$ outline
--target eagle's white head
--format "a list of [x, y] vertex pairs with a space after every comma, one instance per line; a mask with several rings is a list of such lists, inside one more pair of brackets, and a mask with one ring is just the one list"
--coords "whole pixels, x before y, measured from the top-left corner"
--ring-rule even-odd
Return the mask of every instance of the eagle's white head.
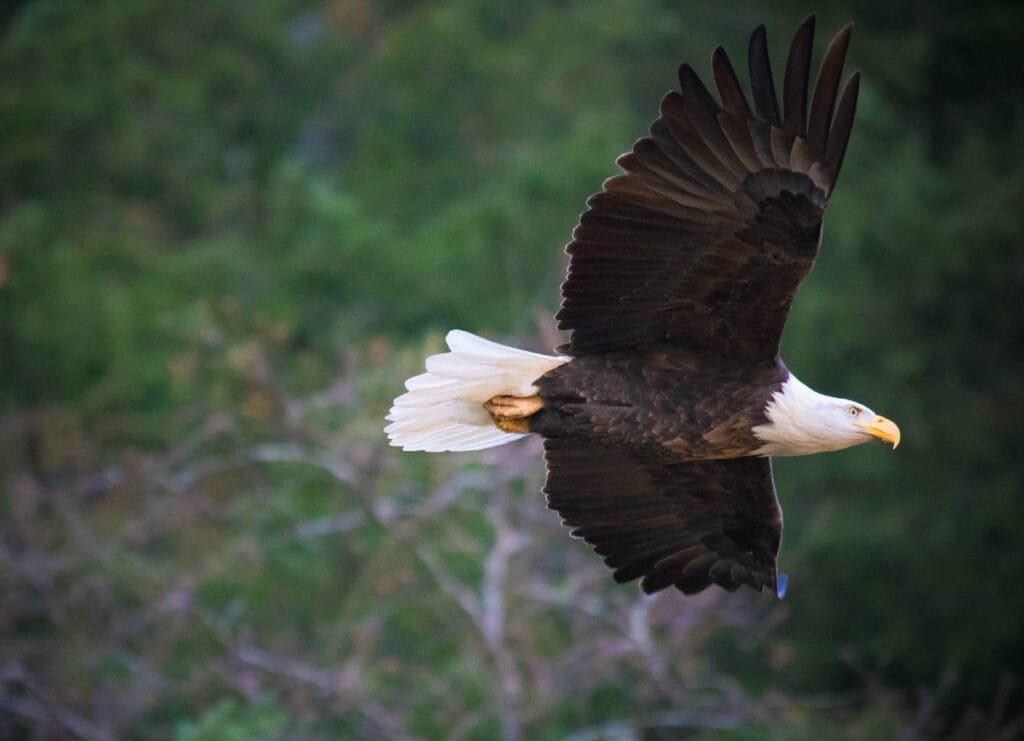
[[842, 449], [877, 439], [890, 443], [895, 447], [900, 443], [900, 431], [897, 425], [859, 402], [823, 395], [811, 389], [791, 374], [780, 389], [774, 393], [765, 410], [768, 422], [753, 428], [754, 435], [765, 444], [755, 452], [760, 455], [783, 456], [803, 455]]

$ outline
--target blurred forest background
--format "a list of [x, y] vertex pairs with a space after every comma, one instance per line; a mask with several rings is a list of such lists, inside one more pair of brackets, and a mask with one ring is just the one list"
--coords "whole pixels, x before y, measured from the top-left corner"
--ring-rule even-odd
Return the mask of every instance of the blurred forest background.
[[[1024, 431], [1024, 82], [1020, 62], [1021, 4], [866, 0], [822, 6], [802, 2], [294, 0], [196, 2], [7, 2], [0, 13], [0, 737], [35, 739], [461, 738], [492, 739], [1018, 738], [1024, 731]], [[764, 21], [777, 66], [798, 23], [819, 12], [817, 56], [842, 22], [857, 22], [849, 67], [864, 69], [858, 124], [826, 225], [822, 259], [801, 292], [782, 347], [791, 367], [814, 388], [863, 400], [901, 423], [905, 441], [896, 453], [880, 446], [778, 463], [776, 478], [788, 525], [780, 568], [792, 577], [786, 600], [747, 591], [642, 597], [636, 585], [618, 586], [584, 543], [570, 539], [540, 495], [544, 469], [534, 440], [478, 454], [405, 454], [387, 447], [381, 430], [390, 401], [452, 326], [545, 351], [558, 341], [551, 326], [569, 233], [587, 195], [616, 170], [612, 159], [645, 132], [683, 59], [708, 78], [710, 51], [721, 43], [741, 66], [750, 30]]]

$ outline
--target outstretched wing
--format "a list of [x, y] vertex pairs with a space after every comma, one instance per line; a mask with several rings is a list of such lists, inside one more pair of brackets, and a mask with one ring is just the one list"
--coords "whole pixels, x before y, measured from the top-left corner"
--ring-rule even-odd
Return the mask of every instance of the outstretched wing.
[[754, 107], [750, 106], [725, 52], [718, 47], [711, 58], [720, 103], [714, 99], [688, 64], [679, 68], [681, 91], [667, 94], [649, 134], [617, 161], [626, 173], [606, 180], [602, 192], [591, 197], [567, 248], [571, 258], [557, 318], [559, 328], [571, 330], [571, 341], [560, 350], [577, 356], [664, 341], [725, 358], [773, 358], [796, 290], [816, 258], [823, 214], [840, 169], [852, 125], [859, 84], [859, 72], [850, 77], [836, 105], [851, 25], [836, 34], [823, 58], [809, 102], [808, 87], [815, 19], [811, 15], [795, 34], [784, 73], [782, 108], [778, 104], [762, 25], [752, 34], [749, 50], [749, 68]]
[[556, 510], [575, 536], [584, 538], [613, 570], [618, 583], [642, 577], [641, 588], [649, 594], [673, 585], [686, 594], [696, 593], [715, 583], [731, 591], [745, 584], [759, 591], [766, 586], [778, 590], [776, 560], [781, 541], [782, 515], [776, 499], [769, 458], [758, 457], [682, 462], [667, 458], [646, 458], [618, 449], [573, 441], [545, 439], [545, 458], [548, 470], [545, 488], [549, 508]]

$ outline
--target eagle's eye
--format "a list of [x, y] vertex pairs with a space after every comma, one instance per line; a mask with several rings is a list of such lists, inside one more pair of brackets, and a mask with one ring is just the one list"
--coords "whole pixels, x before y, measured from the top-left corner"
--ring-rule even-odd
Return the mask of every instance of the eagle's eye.
[[852, 417], [856, 417], [860, 414], [860, 410], [858, 407], [852, 406], [850, 406], [848, 411], [850, 416]]

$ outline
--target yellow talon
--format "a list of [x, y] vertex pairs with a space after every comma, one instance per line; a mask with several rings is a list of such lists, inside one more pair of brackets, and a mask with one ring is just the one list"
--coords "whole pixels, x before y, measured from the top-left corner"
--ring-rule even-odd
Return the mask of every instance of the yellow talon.
[[482, 405], [489, 412], [496, 426], [506, 432], [519, 434], [529, 432], [528, 418], [545, 406], [539, 396], [520, 397], [500, 395], [492, 398]]

